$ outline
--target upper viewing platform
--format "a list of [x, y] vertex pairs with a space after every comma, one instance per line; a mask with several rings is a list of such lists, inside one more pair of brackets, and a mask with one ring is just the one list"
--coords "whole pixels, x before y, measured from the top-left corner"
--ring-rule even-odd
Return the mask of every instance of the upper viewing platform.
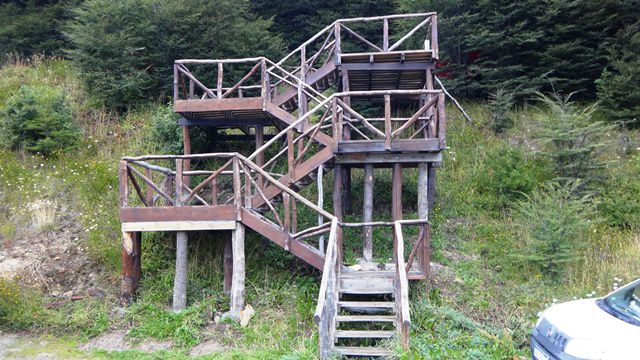
[[427, 88], [425, 70], [434, 68], [438, 58], [437, 17], [435, 13], [421, 13], [362, 18], [340, 19], [329, 25], [276, 63], [264, 58], [205, 60], [176, 60], [174, 66], [173, 94], [175, 111], [183, 116], [189, 124], [199, 124], [228, 126], [267, 122], [276, 117], [268, 107], [278, 107], [289, 112], [298, 111], [301, 115], [308, 110], [306, 100], [317, 97], [333, 87], [338, 91], [414, 90]]

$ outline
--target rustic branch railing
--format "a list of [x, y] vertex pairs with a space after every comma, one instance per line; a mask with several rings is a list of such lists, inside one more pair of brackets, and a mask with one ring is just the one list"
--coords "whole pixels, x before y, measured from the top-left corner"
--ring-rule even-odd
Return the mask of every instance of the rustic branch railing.
[[[332, 117], [334, 133], [334, 141], [342, 141], [341, 129], [346, 125], [355, 132], [355, 137], [363, 140], [385, 139], [385, 147], [389, 149], [392, 141], [398, 140], [419, 138], [424, 139], [438, 139], [439, 148], [444, 149], [446, 145], [445, 141], [446, 129], [445, 104], [444, 93], [440, 90], [383, 90], [379, 91], [355, 91], [332, 94], [331, 98], [337, 108], [343, 110]], [[383, 117], [365, 117], [341, 99], [346, 97], [353, 99], [360, 97], [383, 98]], [[391, 98], [403, 98], [417, 97], [420, 105], [416, 112], [409, 117], [391, 117]]]
[[408, 295], [409, 289], [407, 274], [405, 270], [404, 255], [404, 242], [401, 222], [395, 221], [394, 228], [395, 248], [394, 261], [396, 265], [396, 280], [395, 278], [396, 293], [397, 323], [397, 327], [399, 335], [403, 348], [407, 350], [409, 349], [409, 331], [411, 324], [409, 306], [409, 299]]
[[339, 227], [337, 219], [335, 217], [331, 223], [331, 228], [326, 250], [324, 268], [315, 312], [314, 313], [314, 322], [319, 326], [319, 336], [320, 358], [324, 359], [328, 358], [333, 348], [334, 340], [334, 336], [336, 328], [335, 323], [335, 318], [337, 314], [338, 289], [339, 285], [338, 282], [340, 270], [339, 256], [338, 255], [339, 251], [337, 242]]
[[[120, 204], [121, 208], [137, 206], [136, 202], [145, 207], [157, 206], [159, 201], [153, 200], [154, 196], [164, 200], [161, 206], [212, 206], [229, 203], [235, 207], [238, 220], [243, 209], [253, 211], [252, 198], [261, 196], [268, 209], [267, 213], [262, 215], [263, 220], [272, 220], [273, 224], [289, 236], [284, 245], [287, 250], [290, 240], [296, 240], [301, 242], [313, 237], [318, 237], [330, 231], [329, 225], [335, 217], [280, 182], [268, 172], [245, 157], [237, 153], [210, 153], [208, 154], [180, 155], [153, 155], [138, 157], [126, 157], [121, 160], [119, 176], [120, 186]], [[323, 219], [323, 225], [309, 226], [298, 230], [298, 223], [292, 220], [296, 212], [292, 207], [293, 201], [310, 209]], [[203, 163], [216, 161], [225, 163], [214, 171], [202, 170], [183, 171], [182, 162], [198, 160]], [[263, 191], [266, 186], [274, 186], [286, 197], [292, 200], [279, 204], [274, 204], [268, 200]], [[207, 176], [192, 188], [186, 185], [191, 181], [178, 181], [178, 180]], [[152, 161], [163, 161], [175, 164], [175, 169], [150, 163]], [[130, 188], [135, 190], [135, 196], [130, 198]], [[225, 191], [222, 196], [221, 185]], [[258, 179], [264, 182], [261, 186]], [[139, 185], [144, 184], [145, 190]], [[161, 178], [160, 182], [153, 180]]]
[[[181, 100], [222, 99], [235, 97], [239, 98], [257, 96], [268, 99], [272, 89], [266, 67], [266, 60], [263, 56], [254, 58], [228, 59], [213, 60], [183, 59], [174, 61], [174, 71], [173, 94], [174, 101]], [[215, 86], [207, 86], [205, 82], [200, 80], [204, 76], [196, 77], [188, 66], [195, 67], [207, 77], [211, 76], [214, 80]], [[211, 65], [216, 65], [216, 69], [210, 69]], [[225, 82], [233, 85], [225, 87]], [[248, 66], [252, 66], [249, 70], [245, 71]]]

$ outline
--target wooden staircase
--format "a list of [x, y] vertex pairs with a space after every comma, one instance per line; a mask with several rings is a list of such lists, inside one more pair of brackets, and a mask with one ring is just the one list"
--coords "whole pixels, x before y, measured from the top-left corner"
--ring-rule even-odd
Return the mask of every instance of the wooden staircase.
[[[407, 273], [414, 271], [412, 279], [424, 278], [427, 273], [411, 270], [413, 258], [427, 259], [419, 253], [428, 247], [427, 219], [402, 220], [401, 192], [402, 178], [395, 185], [394, 204], [400, 204], [391, 221], [374, 224], [393, 228], [393, 271], [351, 271], [343, 265], [343, 226], [373, 227], [364, 223], [344, 223], [339, 202], [342, 177], [341, 169], [360, 166], [393, 167], [394, 174], [401, 173], [402, 167], [439, 161], [445, 145], [444, 93], [433, 89], [430, 77], [438, 57], [436, 13], [426, 13], [339, 20], [328, 26], [277, 63], [263, 57], [219, 60], [176, 60], [174, 67], [174, 110], [183, 116], [182, 126], [209, 126], [240, 129], [248, 136], [253, 125], [258, 145], [257, 126], [275, 126], [277, 132], [268, 134], [271, 138], [246, 157], [237, 153], [217, 153], [176, 156], [164, 155], [124, 158], [120, 164], [120, 201], [123, 232], [145, 232], [150, 223], [162, 222], [163, 226], [151, 226], [162, 231], [229, 230], [246, 226], [323, 272], [314, 321], [318, 324], [321, 359], [337, 354], [347, 357], [384, 357], [392, 354], [397, 340], [407, 349], [410, 323]], [[318, 174], [334, 173], [334, 212], [325, 211], [319, 194], [317, 205], [302, 196], [298, 192], [316, 182], [322, 188]], [[380, 22], [383, 44], [374, 44], [350, 28], [357, 22]], [[404, 225], [426, 227], [412, 248], [406, 265], [402, 231]], [[214, 86], [207, 86], [186, 66], [217, 65], [217, 78]], [[417, 25], [391, 44], [389, 23], [396, 20], [418, 20]], [[296, 207], [305, 206], [318, 215], [318, 225], [299, 229], [296, 223]], [[252, 69], [232, 86], [223, 82], [224, 66], [247, 65]], [[358, 97], [383, 111], [382, 115], [364, 116], [353, 108], [351, 100]], [[401, 118], [392, 116], [392, 111], [407, 111], [399, 105], [408, 103], [418, 109], [412, 116]], [[191, 170], [189, 166], [198, 159], [201, 164], [225, 164]], [[426, 28], [429, 34], [408, 45], [410, 38]], [[175, 167], [152, 162], [174, 161]], [[128, 201], [133, 189], [138, 196], [134, 201]], [[203, 74], [216, 73], [216, 69], [210, 69]], [[231, 77], [243, 72], [229, 71]], [[188, 183], [197, 178], [199, 183]]]

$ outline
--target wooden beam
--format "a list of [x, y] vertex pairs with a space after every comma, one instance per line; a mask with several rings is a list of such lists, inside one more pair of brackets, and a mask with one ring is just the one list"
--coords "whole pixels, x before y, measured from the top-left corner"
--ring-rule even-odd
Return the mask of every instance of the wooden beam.
[[221, 205], [219, 206], [186, 206], [182, 207], [166, 206], [157, 206], [145, 208], [141, 207], [137, 208], [124, 208], [120, 209], [120, 221], [124, 223], [145, 222], [180, 221], [192, 221], [196, 222], [201, 221], [212, 221], [235, 220], [235, 207], [232, 205]]
[[218, 221], [161, 221], [139, 222], [125, 222], [121, 224], [122, 231], [126, 232], [145, 231], [143, 232], [166, 231], [196, 231], [211, 230], [229, 230], [235, 228], [234, 220], [220, 220]]
[[133, 301], [138, 287], [141, 274], [141, 234], [137, 232], [122, 232], [122, 248], [121, 252], [122, 266], [122, 273], [120, 291], [120, 301], [122, 305], [130, 305]]
[[344, 141], [338, 144], [336, 154], [353, 153], [368, 153], [379, 152], [383, 153], [388, 151], [393, 152], [438, 152], [441, 150], [437, 139], [398, 139], [391, 142], [389, 151], [385, 147], [385, 140], [357, 141], [359, 140]]
[[397, 162], [401, 163], [405, 166], [416, 166], [416, 164], [430, 162], [442, 161], [442, 156], [441, 152], [419, 152], [415, 153], [354, 153], [336, 154], [336, 163], [345, 164], [362, 167], [367, 165], [364, 163], [369, 163], [379, 167], [383, 164], [386, 165], [392, 164]]
[[233, 319], [239, 319], [240, 313], [244, 308], [245, 302], [244, 298], [245, 286], [245, 244], [245, 228], [243, 224], [238, 221], [235, 229], [232, 234], [232, 247], [233, 269], [233, 274], [231, 290], [231, 296], [230, 313]]
[[[231, 294], [233, 271], [233, 264], [232, 241], [232, 232], [225, 231], [222, 236], [224, 237], [223, 256], [223, 270], [224, 278], [223, 287], [223, 291], [226, 296]], [[235, 221], [234, 226], [233, 230], [235, 230]]]
[[[364, 190], [363, 213], [363, 222], [371, 222], [373, 219], [373, 195], [374, 191], [373, 166], [372, 164], [366, 164], [364, 170]], [[368, 262], [372, 261], [373, 243], [373, 233], [372, 235], [373, 228], [370, 226], [363, 226], [363, 254], [364, 260]]]

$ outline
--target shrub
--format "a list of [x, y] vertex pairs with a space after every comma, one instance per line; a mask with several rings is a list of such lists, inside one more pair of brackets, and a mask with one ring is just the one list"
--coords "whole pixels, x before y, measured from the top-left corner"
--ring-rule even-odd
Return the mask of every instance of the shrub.
[[80, 132], [77, 126], [72, 122], [73, 112], [64, 92], [61, 88], [49, 87], [44, 86], [40, 87], [22, 86], [16, 94], [10, 98], [6, 106], [0, 113], [0, 131], [0, 144], [6, 148], [19, 149], [50, 155], [56, 152], [71, 148], [78, 144], [80, 137]]
[[517, 252], [513, 257], [521, 266], [532, 268], [537, 271], [556, 277], [563, 272], [566, 264], [574, 262], [580, 259], [579, 250], [584, 247], [593, 216], [593, 205], [591, 197], [586, 195], [580, 197], [576, 196], [579, 185], [578, 181], [570, 181], [563, 184], [556, 182], [550, 182], [536, 190], [523, 201], [516, 206], [514, 217], [515, 233], [519, 240]]
[[282, 41], [268, 32], [271, 21], [252, 17], [249, 2], [245, 0], [235, 1], [230, 0], [212, 1], [189, 0], [185, 1], [153, 0], [88, 0], [73, 11], [74, 18], [67, 27], [67, 35], [75, 48], [69, 54], [80, 69], [85, 84], [91, 94], [110, 108], [124, 110], [138, 102], [166, 97], [170, 93], [174, 60], [180, 58], [224, 58], [279, 54], [282, 47]]
[[588, 188], [602, 182], [605, 178], [604, 170], [608, 163], [602, 159], [602, 155], [608, 150], [610, 143], [606, 136], [615, 128], [593, 118], [593, 114], [597, 109], [597, 104], [591, 105], [581, 108], [571, 101], [571, 94], [565, 97], [555, 94], [551, 97], [538, 93], [538, 98], [546, 107], [536, 117], [538, 127], [536, 137], [542, 142], [542, 154], [551, 160], [557, 177], [559, 181], [581, 180], [582, 188]]
[[640, 228], [640, 180], [637, 175], [640, 174], [640, 156], [636, 155], [620, 166], [615, 168], [603, 189], [598, 206], [598, 210], [603, 214], [607, 222], [611, 225], [623, 228]]
[[[154, 144], [159, 152], [165, 154], [183, 154], [183, 138], [182, 127], [178, 125], [177, 121], [179, 116], [173, 112], [172, 105], [164, 106], [158, 108], [153, 115], [151, 126], [151, 131], [149, 134], [150, 139]], [[204, 131], [198, 129], [190, 132], [191, 138], [192, 153], [199, 153], [205, 151], [207, 142], [206, 135]]]
[[509, 112], [513, 106], [514, 98], [514, 94], [503, 88], [498, 88], [496, 92], [490, 94], [490, 100], [489, 107], [491, 111], [491, 127], [494, 132], [499, 134], [512, 127], [513, 125], [513, 120], [510, 116]]
[[487, 156], [478, 170], [479, 174], [476, 178], [476, 187], [480, 195], [478, 199], [479, 205], [490, 210], [497, 210], [506, 209], [517, 201], [523, 199], [525, 195], [530, 193], [540, 184], [549, 178], [547, 166], [542, 160], [534, 156], [526, 156], [522, 150], [506, 145], [487, 149]]

